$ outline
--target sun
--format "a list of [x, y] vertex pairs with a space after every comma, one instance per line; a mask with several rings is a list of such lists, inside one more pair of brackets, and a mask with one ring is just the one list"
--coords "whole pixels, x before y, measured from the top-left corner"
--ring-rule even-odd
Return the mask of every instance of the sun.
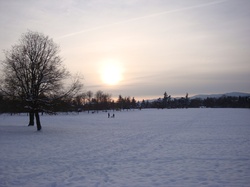
[[102, 61], [101, 66], [101, 78], [104, 83], [108, 85], [117, 85], [122, 79], [122, 67], [120, 62], [116, 60], [110, 59], [108, 60], [106, 60]]

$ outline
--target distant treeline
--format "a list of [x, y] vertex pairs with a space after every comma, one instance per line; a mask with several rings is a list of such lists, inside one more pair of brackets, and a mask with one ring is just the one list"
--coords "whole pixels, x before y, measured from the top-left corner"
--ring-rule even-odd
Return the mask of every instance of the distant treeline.
[[232, 96], [228, 96], [224, 95], [218, 98], [208, 97], [204, 99], [198, 98], [189, 99], [188, 95], [187, 93], [185, 97], [177, 98], [171, 98], [171, 96], [166, 94], [166, 92], [165, 92], [164, 97], [153, 101], [148, 101], [143, 100], [140, 104], [141, 108], [250, 108], [250, 97], [248, 96], [244, 97], [240, 96], [238, 97]]
[[[185, 97], [177, 98], [173, 98], [165, 92], [162, 98], [159, 98], [155, 100], [146, 100], [138, 101], [133, 97], [122, 97], [121, 94], [115, 102], [112, 98], [110, 94], [105, 93], [102, 91], [98, 91], [94, 94], [92, 91], [88, 91], [88, 92], [80, 94], [73, 98], [60, 98], [56, 100], [48, 105], [44, 105], [45, 109], [44, 111], [46, 112], [50, 111], [50, 113], [65, 112], [97, 111], [106, 110], [127, 110], [132, 109], [155, 108], [169, 108], [167, 109], [176, 108], [199, 108], [203, 107], [210, 108], [250, 108], [250, 97], [244, 97], [222, 96], [218, 98], [211, 98], [209, 97], [204, 99], [196, 98], [190, 99], [187, 93]], [[0, 93], [0, 113], [11, 113], [11, 114], [28, 112], [29, 111], [25, 104], [26, 102], [17, 98], [5, 97]]]

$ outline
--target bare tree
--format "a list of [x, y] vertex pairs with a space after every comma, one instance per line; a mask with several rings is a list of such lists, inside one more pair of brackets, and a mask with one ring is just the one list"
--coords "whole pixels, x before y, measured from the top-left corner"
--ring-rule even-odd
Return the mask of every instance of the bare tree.
[[98, 90], [95, 94], [96, 101], [97, 103], [101, 103], [103, 98], [104, 93], [102, 92], [104, 91]]
[[91, 91], [87, 91], [86, 94], [88, 102], [89, 103], [90, 103], [93, 96], [93, 92]]
[[88, 114], [91, 108], [91, 103], [93, 95], [93, 92], [89, 90], [89, 91], [86, 92], [87, 101], [89, 102], [87, 104]]
[[109, 109], [109, 104], [111, 101], [111, 94], [105, 93], [103, 91], [99, 90], [95, 93], [95, 97], [96, 105], [97, 110], [105, 109]]
[[82, 93], [78, 94], [75, 98], [75, 99], [77, 103], [77, 105], [84, 105], [86, 102], [86, 96], [87, 98], [86, 93]]
[[36, 120], [37, 128], [38, 132], [42, 128], [40, 123], [39, 112], [43, 111], [50, 108], [53, 101], [54, 100], [77, 92], [82, 86], [78, 78], [75, 79], [66, 92], [63, 85], [63, 81], [71, 75], [69, 73], [62, 64], [62, 60], [59, 55], [59, 46], [54, 43], [53, 40], [41, 33], [29, 31], [27, 33], [23, 34], [18, 44], [13, 46], [11, 49], [5, 52], [5, 59], [2, 63], [3, 67], [3, 82], [1, 87], [5, 94], [12, 97], [18, 97], [25, 101], [30, 113], [30, 120], [29, 125], [34, 125], [34, 117]]

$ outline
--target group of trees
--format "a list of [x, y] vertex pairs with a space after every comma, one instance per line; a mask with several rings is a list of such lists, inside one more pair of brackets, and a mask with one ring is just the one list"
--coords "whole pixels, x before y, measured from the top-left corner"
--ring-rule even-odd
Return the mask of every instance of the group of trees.
[[163, 98], [159, 98], [155, 100], [150, 100], [152, 101], [146, 100], [148, 101], [142, 100], [142, 102], [140, 103], [140, 107], [143, 108], [177, 108], [188, 108], [189, 106], [190, 100], [187, 93], [185, 97], [177, 98], [173, 98], [165, 92], [164, 91]]
[[[173, 98], [165, 92], [162, 98], [159, 98], [155, 100], [146, 100], [138, 101], [133, 97], [122, 97], [121, 95], [115, 100], [112, 99], [111, 95], [100, 90], [95, 92], [89, 91], [78, 94], [74, 96], [70, 95], [63, 97], [56, 97], [58, 98], [49, 104], [49, 109], [43, 110], [41, 106], [40, 112], [54, 113], [61, 112], [68, 112], [95, 111], [97, 112], [103, 110], [127, 110], [132, 109], [155, 108], [169, 108], [198, 108], [202, 107], [215, 108], [250, 108], [250, 98], [241, 96], [237, 97], [228, 96], [224, 96], [217, 98], [211, 98], [209, 97], [204, 99], [196, 98], [190, 99], [187, 93], [185, 97]], [[14, 114], [18, 113], [29, 112], [30, 110], [25, 101], [17, 97], [14, 99], [9, 97], [5, 97], [0, 92], [0, 113], [7, 113]]]
[[82, 93], [73, 98], [69, 99], [67, 103], [68, 103], [66, 107], [59, 107], [61, 108], [56, 111], [59, 111], [64, 108], [64, 111], [68, 112], [69, 111], [87, 111], [94, 110], [98, 112], [98, 111], [103, 110], [122, 110], [126, 109], [137, 108], [137, 103], [134, 97], [132, 99], [129, 97], [125, 97], [123, 98], [120, 94], [116, 101], [112, 99], [112, 98], [111, 94], [107, 93], [102, 92], [104, 91], [99, 90], [94, 93], [91, 91], [87, 91], [86, 93]]
[[[100, 90], [95, 92], [89, 91], [77, 94], [76, 96], [58, 97], [57, 99], [50, 103], [49, 110], [45, 110], [41, 109], [38, 111], [47, 113], [54, 114], [58, 112], [68, 112], [95, 111], [97, 112], [103, 110], [118, 110], [133, 109], [138, 108], [139, 104], [133, 96], [132, 100], [130, 97], [122, 97], [120, 94], [116, 101], [114, 101], [109, 93], [105, 93]], [[21, 113], [28, 112], [31, 110], [25, 105], [27, 104], [25, 101], [18, 98], [14, 99], [9, 97], [5, 97], [0, 92], [0, 113], [5, 113], [16, 114]]]
[[108, 93], [104, 93], [103, 91], [99, 90], [95, 92], [95, 93], [91, 91], [84, 92], [79, 94], [74, 97], [65, 99], [63, 99], [55, 106], [55, 110], [58, 112], [74, 112], [87, 111], [89, 112], [90, 110], [98, 112], [98, 111], [103, 110], [121, 110], [126, 109], [137, 108], [137, 103], [134, 97], [132, 99], [129, 97], [125, 97], [123, 98], [120, 94], [116, 101], [112, 99], [112, 95]]
[[246, 97], [241, 96], [235, 97], [237, 96], [222, 96], [218, 98], [212, 98], [208, 97], [204, 99], [197, 98], [190, 100], [189, 107], [192, 108], [202, 107], [215, 108], [250, 108], [250, 97], [244, 96]]
[[232, 96], [226, 96], [224, 95], [218, 98], [208, 97], [204, 99], [199, 98], [195, 98], [191, 99], [188, 96], [188, 92], [185, 97], [177, 98], [171, 98], [171, 95], [169, 95], [165, 92], [163, 96], [163, 98], [160, 98], [156, 100], [150, 101], [146, 100], [148, 101], [143, 100], [140, 104], [141, 109], [142, 108], [198, 108], [202, 107], [211, 108], [250, 108], [250, 97], [246, 97], [238, 96], [240, 97]]

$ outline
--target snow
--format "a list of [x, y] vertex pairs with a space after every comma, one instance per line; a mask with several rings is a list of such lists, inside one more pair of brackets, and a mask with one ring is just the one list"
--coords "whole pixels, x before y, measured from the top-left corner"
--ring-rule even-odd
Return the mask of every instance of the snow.
[[40, 116], [43, 127], [42, 132], [37, 132], [35, 127], [27, 127], [28, 116], [23, 114], [14, 116], [0, 115], [0, 187], [19, 186], [28, 187], [32, 186], [39, 187], [66, 187], [88, 186], [113, 187], [122, 186], [127, 187], [166, 186], [181, 187], [192, 186], [212, 186], [247, 187], [250, 182], [250, 109], [167, 109], [163, 110], [147, 109], [148, 110], [115, 111], [115, 118], [108, 118], [106, 112], [72, 114], [68, 115], [62, 114], [55, 116]]

